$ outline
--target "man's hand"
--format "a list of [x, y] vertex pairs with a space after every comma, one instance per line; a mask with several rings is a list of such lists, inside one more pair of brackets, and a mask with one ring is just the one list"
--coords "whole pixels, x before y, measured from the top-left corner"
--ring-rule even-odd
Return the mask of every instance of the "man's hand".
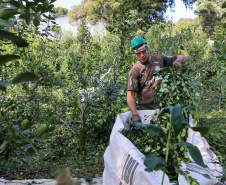
[[176, 59], [173, 63], [173, 68], [176, 69], [181, 68], [181, 61], [177, 59], [177, 61]]
[[132, 121], [133, 123], [137, 122], [141, 122], [141, 119], [139, 115], [138, 114], [136, 115], [132, 115]]

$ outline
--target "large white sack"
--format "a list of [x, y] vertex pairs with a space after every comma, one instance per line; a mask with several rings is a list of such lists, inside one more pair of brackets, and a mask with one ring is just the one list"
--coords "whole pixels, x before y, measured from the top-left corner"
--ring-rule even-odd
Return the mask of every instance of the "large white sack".
[[[181, 169], [184, 171], [189, 171], [190, 175], [197, 180], [200, 184], [201, 185], [214, 185], [218, 183], [219, 181], [218, 176], [222, 176], [223, 169], [222, 166], [215, 162], [219, 162], [216, 155], [210, 150], [210, 147], [208, 143], [205, 138], [201, 136], [200, 132], [196, 132], [189, 128], [188, 131], [188, 135], [187, 142], [191, 143], [196, 146], [197, 146], [200, 151], [201, 154], [205, 165], [207, 165], [207, 168], [203, 168], [196, 164], [189, 154], [189, 156], [191, 163], [186, 164], [183, 162], [180, 164], [182, 165]], [[180, 175], [178, 179], [180, 185], [190, 185], [188, 184], [190, 183], [186, 182], [185, 177]], [[190, 126], [194, 126], [192, 117], [190, 116], [189, 120], [189, 124]], [[207, 174], [209, 175], [211, 179], [206, 178], [202, 175]], [[220, 185], [221, 183], [217, 184]]]
[[[146, 168], [143, 163], [144, 159], [144, 155], [133, 145], [133, 143], [120, 133], [122, 130], [128, 126], [128, 122], [130, 122], [132, 116], [131, 112], [127, 112], [119, 115], [117, 117], [110, 136], [110, 143], [106, 150], [104, 154], [105, 167], [103, 175], [103, 185], [157, 185], [161, 184], [163, 173], [161, 170], [152, 172], [146, 172], [145, 169]], [[155, 111], [138, 111], [143, 123], [149, 123], [152, 116], [144, 117], [146, 115], [154, 115]], [[164, 180], [164, 185], [170, 185], [169, 179], [166, 174]]]
[[[124, 136], [121, 132], [123, 129], [128, 127], [132, 117], [131, 111], [118, 115], [110, 136], [110, 140], [109, 145], [106, 150], [104, 154], [105, 167], [103, 175], [103, 185], [160, 185], [162, 180], [163, 171], [159, 170], [160, 171], [146, 172], [145, 167], [143, 163], [144, 159], [144, 155], [135, 147], [131, 141]], [[222, 167], [220, 165], [207, 163], [213, 158], [209, 159], [209, 155], [214, 156], [215, 160], [216, 158], [215, 154], [209, 150], [209, 146], [205, 139], [197, 132], [195, 132], [189, 129], [187, 142], [189, 142], [195, 145], [199, 148], [202, 155], [204, 159], [204, 163], [209, 167], [214, 176], [220, 173], [216, 171], [222, 171]], [[204, 178], [206, 180], [203, 180], [203, 176], [198, 172], [190, 169], [191, 163], [190, 166], [185, 166], [189, 164], [182, 163], [182, 169], [185, 171], [189, 171], [192, 177], [197, 179], [201, 185], [210, 185], [216, 183], [217, 179], [212, 177], [211, 180]], [[144, 110], [142, 111], [138, 111], [143, 123], [149, 123], [152, 118], [156, 112], [155, 110]], [[180, 175], [179, 178], [179, 185], [186, 185], [189, 183], [185, 180], [184, 176]], [[164, 180], [164, 185], [170, 185], [169, 179], [166, 174]], [[190, 120], [190, 125], [193, 126], [192, 119]]]

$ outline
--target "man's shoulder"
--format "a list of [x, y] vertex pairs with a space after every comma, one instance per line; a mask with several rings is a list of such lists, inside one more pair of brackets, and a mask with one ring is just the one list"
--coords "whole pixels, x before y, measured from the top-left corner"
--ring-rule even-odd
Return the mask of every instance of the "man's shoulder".
[[136, 62], [133, 66], [130, 71], [134, 71], [135, 69], [135, 71], [140, 69], [142, 67], [137, 60]]
[[135, 74], [135, 76], [139, 75], [140, 70], [141, 71], [142, 66], [143, 65], [139, 64], [138, 60], [133, 66], [130, 71], [129, 74], [134, 76]]

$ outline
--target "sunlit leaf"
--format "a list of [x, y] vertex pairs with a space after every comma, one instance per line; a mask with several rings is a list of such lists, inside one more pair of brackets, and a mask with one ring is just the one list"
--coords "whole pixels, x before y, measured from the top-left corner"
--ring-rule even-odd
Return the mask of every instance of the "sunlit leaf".
[[151, 172], [155, 170], [155, 171], [160, 170], [164, 170], [164, 169], [166, 165], [165, 161], [162, 157], [158, 157], [154, 154], [150, 154], [145, 158], [144, 163], [144, 165], [147, 167], [146, 170], [147, 171]]
[[181, 146], [186, 146], [190, 155], [195, 162], [196, 163], [201, 166], [205, 168], [208, 167], [204, 164], [202, 156], [198, 148], [190, 143], [186, 142], [179, 142], [181, 143], [177, 143], [174, 145]]
[[45, 124], [39, 124], [37, 129], [34, 131], [35, 137], [39, 137], [48, 130], [48, 126]]
[[28, 119], [24, 119], [21, 124], [21, 129], [22, 131], [31, 127], [32, 125], [32, 124]]
[[38, 79], [38, 76], [33, 73], [29, 72], [26, 72], [22, 73], [18, 75], [12, 80], [12, 84], [14, 84], [30, 81], [34, 81]]
[[0, 55], [0, 66], [1, 66], [8, 62], [9, 61], [16, 59], [20, 59], [20, 56], [14, 55]]
[[25, 40], [20, 37], [19, 37], [14, 34], [7, 31], [0, 30], [0, 39], [6, 39], [10, 40], [15, 43], [18, 47], [27, 47], [28, 45], [28, 44]]

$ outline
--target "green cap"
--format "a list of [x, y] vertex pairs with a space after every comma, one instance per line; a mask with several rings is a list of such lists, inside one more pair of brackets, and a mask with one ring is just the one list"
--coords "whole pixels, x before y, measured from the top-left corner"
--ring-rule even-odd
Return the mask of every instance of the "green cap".
[[143, 44], [147, 44], [147, 42], [141, 37], [136, 37], [132, 40], [131, 41], [131, 46], [132, 50], [137, 46]]

